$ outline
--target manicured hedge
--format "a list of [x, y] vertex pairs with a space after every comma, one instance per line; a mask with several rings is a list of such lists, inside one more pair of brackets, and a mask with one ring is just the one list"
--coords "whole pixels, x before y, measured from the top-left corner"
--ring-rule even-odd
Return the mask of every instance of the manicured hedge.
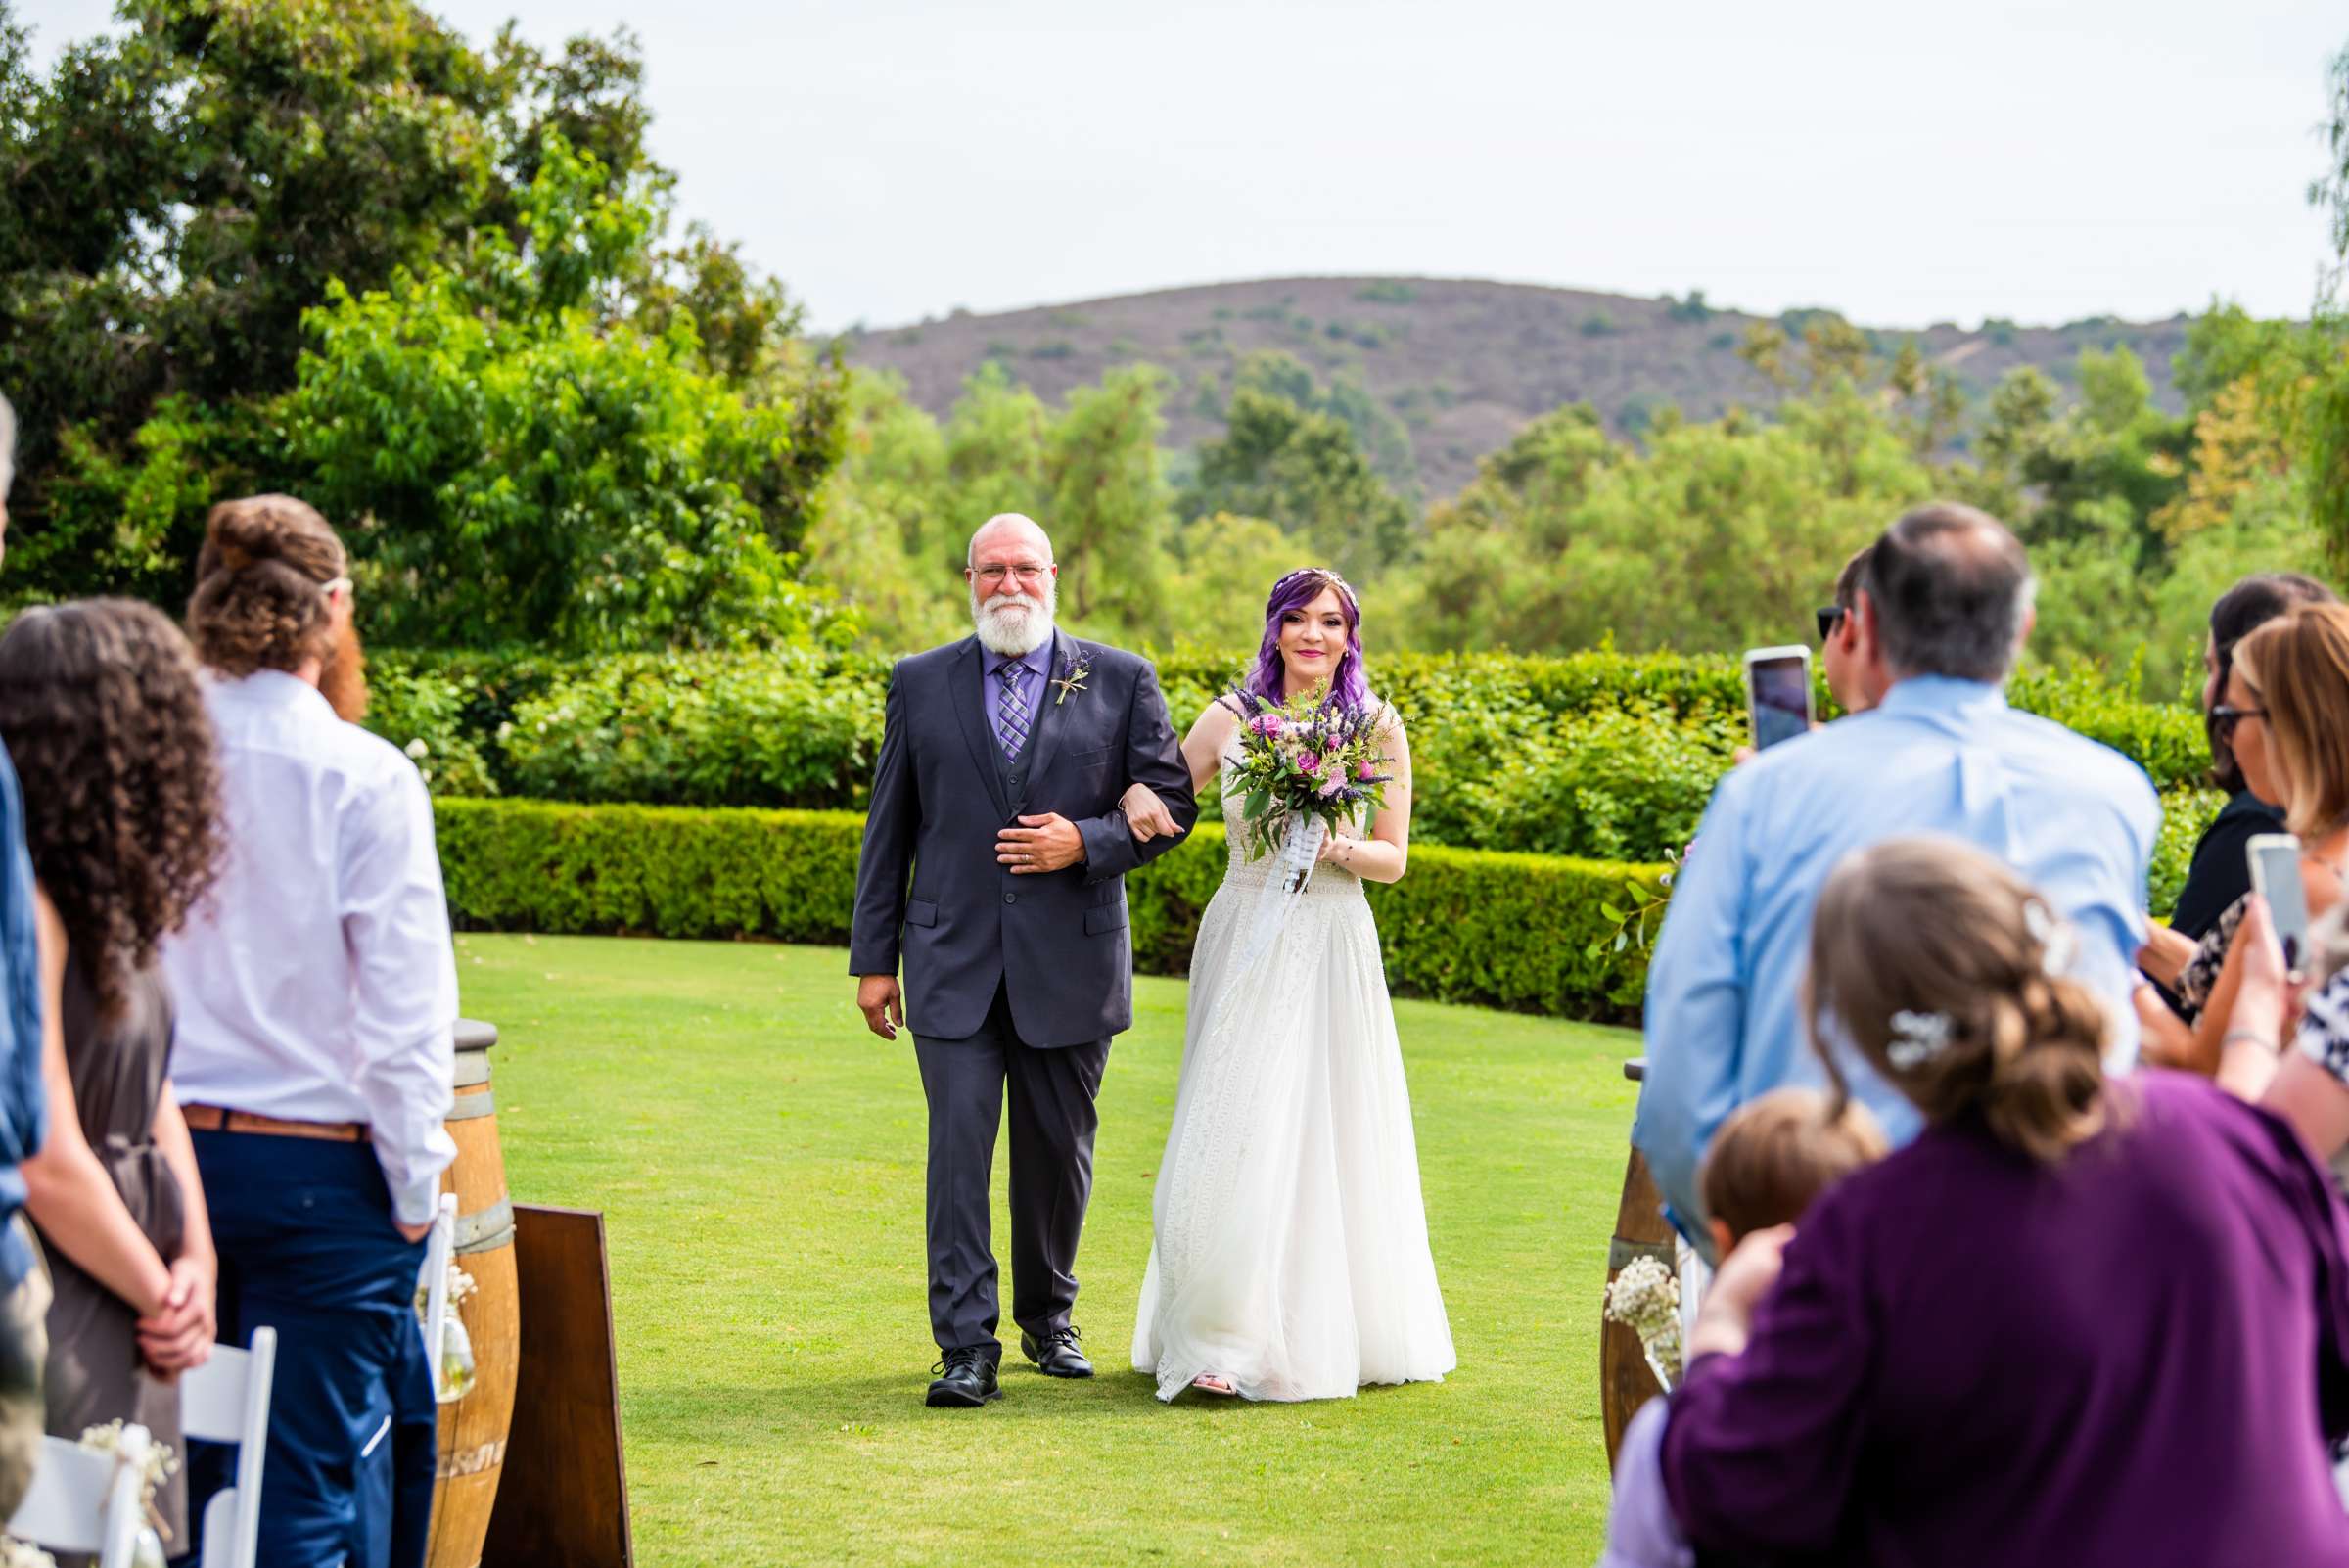
[[[579, 801], [857, 810], [862, 805], [881, 732], [888, 661], [872, 656], [795, 651], [775, 654], [633, 655], [575, 665], [530, 657], [391, 655], [377, 659], [371, 726], [417, 755], [437, 793]], [[1399, 655], [1374, 661], [1377, 687], [1406, 715], [1419, 781], [1413, 835], [1420, 843], [1614, 860], [1655, 860], [1686, 840], [1745, 728], [1737, 665], [1732, 659], [1593, 652], [1563, 658]], [[2093, 672], [2023, 674], [2010, 686], [2013, 701], [2137, 758], [2164, 791], [2198, 784], [2208, 757], [2199, 717], [2190, 708], [2136, 702]], [[1237, 671], [1237, 657], [1184, 651], [1161, 659], [1162, 678], [1178, 723], [1185, 723]]]
[[[845, 944], [849, 933], [863, 819], [852, 813], [581, 805], [441, 798], [435, 809], [451, 909], [460, 927], [551, 933], [602, 933]], [[1646, 953], [1635, 943], [1615, 950], [1601, 905], [1630, 901], [1629, 884], [1661, 868], [1415, 846], [1405, 881], [1369, 890], [1398, 993], [1584, 1019], [1634, 1017], [1643, 991]], [[1200, 917], [1221, 877], [1227, 854], [1220, 828], [1203, 824], [1189, 840], [1127, 881], [1136, 966], [1145, 973], [1182, 975]]]

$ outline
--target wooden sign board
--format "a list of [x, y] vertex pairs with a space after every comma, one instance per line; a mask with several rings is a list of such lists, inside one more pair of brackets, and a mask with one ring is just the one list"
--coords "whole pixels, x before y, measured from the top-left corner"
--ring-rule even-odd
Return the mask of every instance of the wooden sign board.
[[515, 1249], [523, 1328], [512, 1429], [482, 1561], [503, 1568], [632, 1568], [633, 1559], [617, 1392], [617, 1369], [602, 1215], [596, 1212], [515, 1204]]

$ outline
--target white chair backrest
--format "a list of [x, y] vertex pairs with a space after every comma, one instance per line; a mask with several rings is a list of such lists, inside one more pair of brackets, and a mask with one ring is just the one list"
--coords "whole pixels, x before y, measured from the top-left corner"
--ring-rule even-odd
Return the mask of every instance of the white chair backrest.
[[427, 1311], [421, 1326], [433, 1390], [437, 1400], [442, 1395], [445, 1371], [443, 1350], [444, 1324], [450, 1309], [448, 1283], [449, 1266], [452, 1261], [457, 1215], [457, 1196], [452, 1192], [442, 1194], [430, 1235], [420, 1281], [427, 1293]]
[[255, 1568], [262, 1471], [265, 1457], [277, 1338], [274, 1327], [255, 1328], [249, 1351], [216, 1345], [205, 1364], [181, 1376], [182, 1421], [184, 1437], [239, 1445], [235, 1483], [210, 1499], [204, 1515], [202, 1568]]
[[115, 1453], [101, 1453], [58, 1437], [44, 1437], [38, 1461], [27, 1493], [7, 1528], [8, 1535], [49, 1550], [96, 1554], [99, 1568], [131, 1568], [139, 1530], [143, 1523], [142, 1471], [151, 1437], [142, 1425], [126, 1426]]

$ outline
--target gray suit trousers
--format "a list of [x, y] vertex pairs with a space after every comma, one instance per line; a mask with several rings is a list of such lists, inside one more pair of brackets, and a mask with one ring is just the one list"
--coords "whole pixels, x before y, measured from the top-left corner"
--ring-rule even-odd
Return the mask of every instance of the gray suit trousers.
[[1090, 1190], [1097, 1116], [1094, 1103], [1105, 1069], [1111, 1039], [1048, 1048], [1032, 1047], [1019, 1039], [1006, 995], [1000, 989], [980, 1032], [961, 1039], [941, 1039], [916, 1034], [914, 1043], [929, 1109], [927, 1210], [931, 1316], [941, 1351], [979, 1346], [999, 1360], [997, 1268], [992, 1251], [990, 1195], [994, 1145], [1009, 1084], [1009, 1183], [1014, 1322], [1040, 1339], [1068, 1325], [1078, 1286], [1074, 1266]]

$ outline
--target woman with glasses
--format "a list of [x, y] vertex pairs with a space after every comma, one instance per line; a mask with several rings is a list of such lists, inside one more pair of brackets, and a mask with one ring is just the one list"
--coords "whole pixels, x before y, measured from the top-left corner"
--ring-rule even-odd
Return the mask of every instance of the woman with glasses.
[[2329, 588], [2298, 574], [2259, 574], [2242, 578], [2213, 603], [2204, 652], [2206, 677], [2202, 698], [2213, 762], [2212, 781], [2231, 798], [2199, 837], [2167, 928], [2156, 928], [2139, 962], [2156, 984], [2167, 1009], [2190, 1021], [2199, 1009], [2181, 1000], [2175, 989], [2200, 943], [2250, 889], [2245, 849], [2251, 837], [2284, 831], [2280, 790], [2270, 768], [2263, 717], [2252, 715], [2240, 749], [2234, 743], [2236, 729], [2245, 722], [2245, 710], [2229, 696], [2236, 645], [2253, 631], [2301, 605], [2336, 602]]
[[2238, 762], [2231, 739], [2237, 712], [2224, 700], [2237, 643], [2257, 628], [2302, 605], [2337, 603], [2332, 591], [2313, 578], [2296, 574], [2264, 574], [2245, 577], [2218, 599], [2211, 610], [2204, 658], [2207, 675], [2203, 699], [2212, 753], [2214, 784], [2231, 795], [2228, 803], [2197, 843], [2191, 866], [2171, 920], [2170, 928], [2197, 941], [2249, 887], [2243, 845], [2254, 835], [2283, 831], [2283, 813], [2277, 795], [2258, 790]]
[[[2284, 809], [2284, 823], [2253, 830], [2274, 831], [2285, 825], [2300, 838], [2302, 879], [2311, 915], [2321, 915], [2342, 901], [2349, 863], [2349, 606], [2309, 603], [2270, 622], [2235, 646], [2211, 718], [2245, 785], [2258, 800], [2272, 799]], [[2246, 887], [2206, 931], [2175, 979], [2178, 1002], [2191, 1035], [2160, 1019], [2147, 1035], [2148, 1055], [2206, 1073], [2218, 1070], [2242, 967], [2234, 938], [2249, 903]]]

